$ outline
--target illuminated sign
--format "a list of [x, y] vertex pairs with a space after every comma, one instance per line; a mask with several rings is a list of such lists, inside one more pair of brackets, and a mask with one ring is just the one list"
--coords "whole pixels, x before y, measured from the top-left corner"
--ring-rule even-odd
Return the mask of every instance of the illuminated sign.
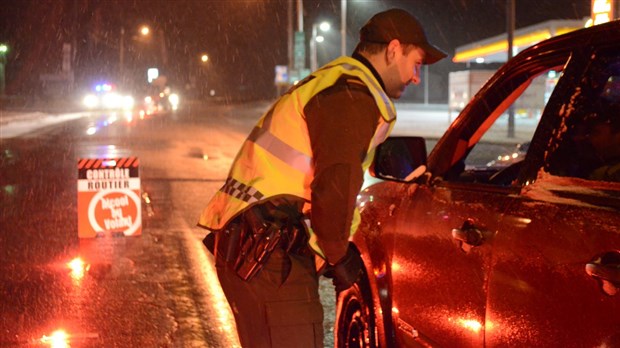
[[147, 79], [149, 83], [151, 83], [159, 77], [159, 70], [156, 68], [149, 68], [147, 71]]
[[137, 157], [130, 157], [126, 158], [106, 159], [78, 159], [78, 237], [83, 238], [89, 238], [110, 235], [136, 236], [141, 234], [141, 210], [139, 164]]
[[608, 22], [614, 19], [614, 0], [592, 0], [592, 12], [591, 14], [592, 24], [595, 25]]
[[278, 85], [285, 85], [289, 83], [288, 67], [283, 65], [276, 65], [275, 70], [275, 84]]

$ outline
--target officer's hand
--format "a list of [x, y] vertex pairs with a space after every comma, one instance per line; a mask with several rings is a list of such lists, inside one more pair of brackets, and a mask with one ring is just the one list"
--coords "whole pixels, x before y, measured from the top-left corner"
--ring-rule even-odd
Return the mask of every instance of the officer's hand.
[[325, 269], [323, 275], [328, 278], [331, 278], [337, 292], [343, 291], [353, 286], [356, 282], [360, 280], [362, 273], [363, 261], [358, 253], [351, 243], [349, 244], [346, 255], [335, 264], [334, 265], [328, 264]]

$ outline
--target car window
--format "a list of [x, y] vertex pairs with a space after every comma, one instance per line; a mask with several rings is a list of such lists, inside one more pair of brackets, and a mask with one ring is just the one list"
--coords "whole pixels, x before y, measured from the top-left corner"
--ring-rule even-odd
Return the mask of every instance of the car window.
[[620, 51], [615, 49], [601, 54], [599, 58], [586, 74], [574, 103], [573, 112], [566, 125], [566, 130], [562, 135], [557, 147], [550, 154], [546, 169], [549, 173], [560, 176], [574, 177], [596, 181], [611, 181], [620, 182]]
[[[516, 90], [521, 92], [511, 105], [506, 107], [473, 147], [461, 163], [461, 168], [457, 168], [458, 175], [447, 175], [445, 180], [452, 181], [486, 183], [500, 185], [509, 185], [511, 180], [516, 178], [521, 161], [523, 161], [549, 98], [554, 89], [561, 74], [559, 70], [545, 70], [532, 77]], [[497, 174], [503, 170], [506, 178], [502, 179]], [[512, 171], [512, 175], [508, 176], [508, 171]]]

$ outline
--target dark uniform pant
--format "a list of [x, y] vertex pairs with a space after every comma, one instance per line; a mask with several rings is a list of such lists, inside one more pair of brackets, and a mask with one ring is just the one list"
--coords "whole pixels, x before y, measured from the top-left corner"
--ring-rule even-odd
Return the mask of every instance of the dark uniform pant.
[[[323, 311], [318, 292], [318, 278], [312, 253], [296, 254], [287, 254], [283, 248], [277, 247], [271, 254], [261, 271], [248, 281], [241, 279], [232, 268], [216, 256], [216, 267], [219, 280], [235, 318], [238, 334], [242, 347], [263, 347], [286, 348], [323, 347]], [[282, 283], [283, 265], [286, 257], [290, 258], [290, 273]]]

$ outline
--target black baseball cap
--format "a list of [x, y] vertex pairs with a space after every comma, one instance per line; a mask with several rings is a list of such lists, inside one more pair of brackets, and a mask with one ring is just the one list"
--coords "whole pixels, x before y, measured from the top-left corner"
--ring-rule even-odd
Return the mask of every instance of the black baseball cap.
[[400, 9], [392, 9], [375, 14], [360, 30], [360, 42], [381, 43], [387, 44], [395, 38], [404, 44], [412, 44], [417, 46], [424, 50], [426, 54], [424, 64], [432, 64], [446, 57], [448, 55], [428, 42], [426, 35], [418, 19], [407, 11]]

